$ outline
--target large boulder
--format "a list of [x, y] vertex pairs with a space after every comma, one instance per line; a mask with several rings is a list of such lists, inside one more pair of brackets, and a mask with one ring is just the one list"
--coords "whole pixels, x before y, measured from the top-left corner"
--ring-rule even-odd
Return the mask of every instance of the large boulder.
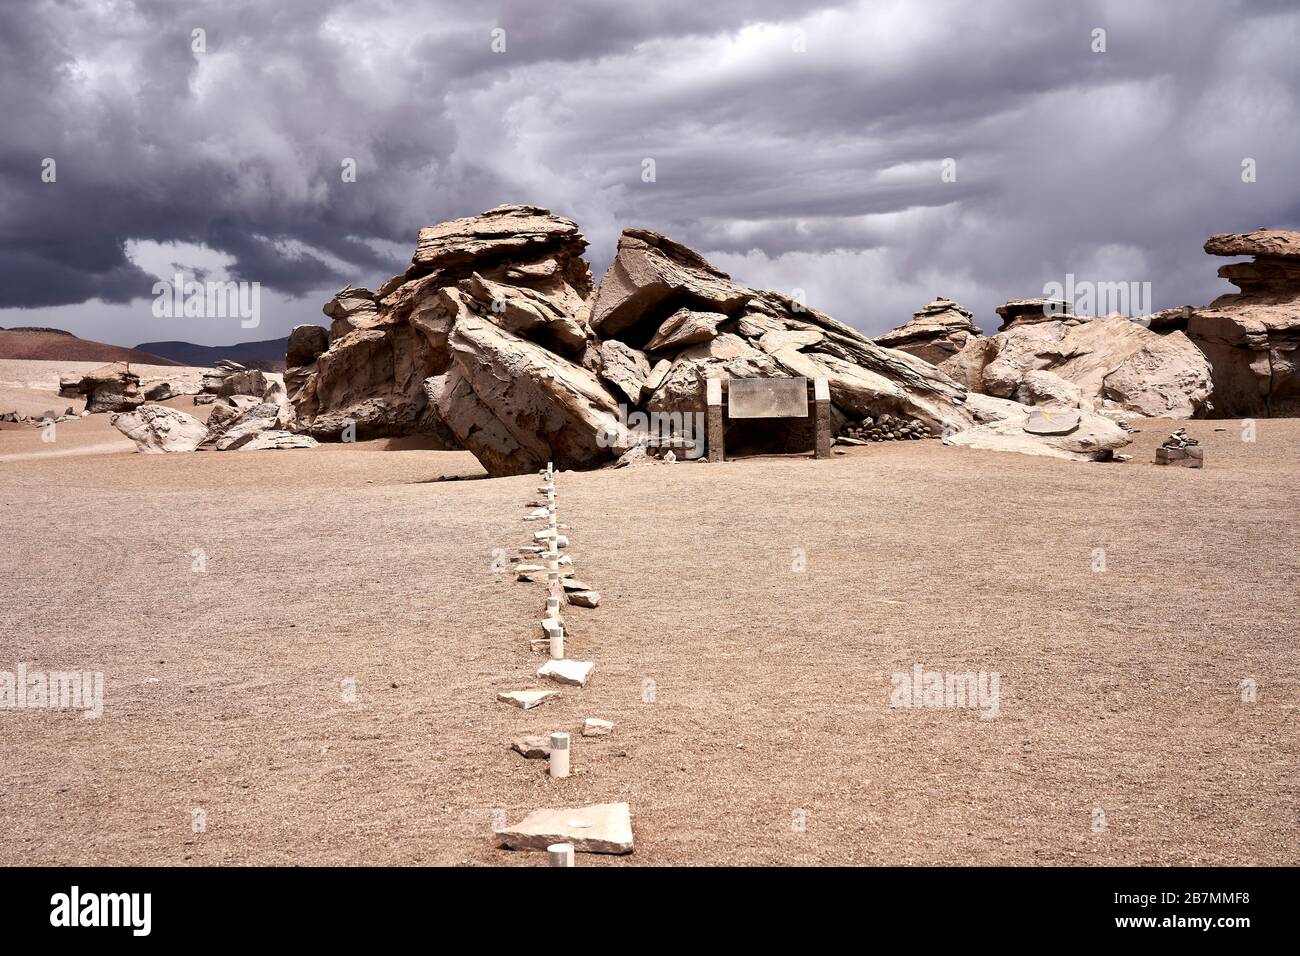
[[327, 329], [317, 325], [305, 324], [294, 327], [288, 336], [286, 352], [286, 369], [310, 365], [324, 352], [329, 348], [330, 338]]
[[112, 414], [110, 423], [135, 443], [138, 451], [145, 453], [189, 452], [196, 450], [207, 434], [207, 427], [197, 419], [178, 410], [158, 404], [148, 403], [139, 405], [134, 411]]
[[[592, 468], [615, 457], [620, 427], [618, 403], [591, 372], [576, 363], [478, 317], [466, 317], [457, 323], [449, 340], [459, 375], [439, 385], [439, 398], [447, 387], [463, 389], [467, 385], [474, 393], [475, 407], [488, 411], [500, 428], [460, 428], [449, 420], [457, 437], [494, 474], [516, 474], [534, 471], [551, 461], [560, 469]], [[500, 448], [502, 429], [512, 440], [511, 446]]]
[[644, 345], [674, 309], [664, 309], [665, 303], [692, 304], [704, 310], [731, 314], [753, 297], [753, 292], [731, 282], [727, 274], [714, 268], [698, 253], [657, 233], [642, 229], [625, 229], [620, 237], [616, 256], [601, 282], [591, 307], [591, 327], [603, 338], [618, 337], [635, 346]]

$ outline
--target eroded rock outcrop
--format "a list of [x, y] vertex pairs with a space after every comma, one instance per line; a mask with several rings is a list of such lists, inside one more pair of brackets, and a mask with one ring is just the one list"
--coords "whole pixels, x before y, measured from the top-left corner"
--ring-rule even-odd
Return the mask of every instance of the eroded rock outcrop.
[[969, 342], [982, 336], [982, 331], [972, 322], [972, 313], [952, 300], [940, 296], [915, 313], [910, 322], [874, 339], [877, 345], [907, 352], [933, 364], [937, 365], [961, 351]]
[[997, 310], [1003, 320], [1002, 330], [992, 336], [968, 335], [962, 349], [939, 362], [939, 369], [973, 392], [1012, 400], [1025, 405], [1070, 406], [1105, 414], [1192, 418], [1208, 412], [1211, 387], [1210, 366], [1202, 354], [1182, 332], [1158, 333], [1118, 314], [1095, 318], [1072, 315], [1064, 310], [1065, 303], [1041, 299], [1012, 300]]
[[1213, 368], [1215, 414], [1226, 416], [1291, 416], [1300, 414], [1300, 232], [1261, 230], [1244, 234], [1221, 234], [1210, 237], [1204, 247], [1207, 254], [1223, 256], [1254, 256], [1253, 261], [1222, 265], [1217, 273], [1238, 287], [1241, 292], [1225, 294], [1206, 307], [1162, 318], [1166, 326], [1177, 328], [1182, 317], [1187, 337], [1204, 352]]
[[[332, 320], [327, 349], [312, 356], [320, 334], [294, 331], [304, 344], [286, 375], [289, 396], [296, 408], [298, 428], [320, 439], [336, 440], [350, 427], [357, 438], [424, 433], [449, 448], [481, 443], [484, 432], [503, 437], [510, 429], [491, 427], [484, 416], [494, 411], [480, 402], [439, 412], [438, 399], [449, 403], [454, 395], [467, 402], [473, 380], [486, 390], [488, 379], [475, 367], [454, 372], [453, 330], [473, 318], [492, 324], [523, 352], [531, 344], [550, 357], [580, 355], [593, 340], [586, 319], [586, 301], [592, 292], [590, 271], [581, 254], [586, 245], [573, 222], [533, 206], [502, 206], [485, 213], [421, 230], [411, 266], [375, 293], [349, 286], [336, 295], [323, 309]], [[512, 452], [493, 457], [497, 468], [507, 469], [522, 457]], [[569, 467], [590, 466], [590, 461], [574, 461]]]
[[[507, 206], [422, 230], [410, 268], [374, 293], [348, 286], [324, 308], [332, 322], [326, 350], [317, 352], [323, 332], [296, 331], [286, 383], [296, 414], [295, 429], [322, 438], [335, 438], [350, 423], [359, 438], [420, 432], [442, 436], [448, 447], [467, 448], [494, 475], [528, 473], [552, 460], [560, 468], [589, 468], [612, 463], [637, 442], [627, 423], [640, 413], [701, 413], [709, 377], [826, 377], [837, 425], [881, 415], [901, 416], [929, 433], [957, 434], [981, 424], [966, 402], [967, 388], [921, 357], [878, 345], [854, 329], [782, 294], [747, 288], [680, 243], [646, 229], [625, 229], [614, 261], [594, 291], [576, 224], [535, 206]], [[953, 302], [927, 313], [953, 343], [979, 334]], [[758, 429], [769, 439], [808, 423], [770, 418]], [[1098, 440], [1091, 457], [1108, 457], [1112, 444]], [[1004, 445], [1032, 445], [1041, 438], [1020, 436]], [[1074, 455], [1088, 457], [1087, 442], [1079, 441]]]

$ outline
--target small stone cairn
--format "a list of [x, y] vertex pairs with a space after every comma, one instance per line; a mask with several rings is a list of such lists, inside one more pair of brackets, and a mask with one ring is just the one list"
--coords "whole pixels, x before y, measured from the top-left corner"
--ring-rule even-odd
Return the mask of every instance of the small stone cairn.
[[1204, 450], [1200, 445], [1198, 440], [1188, 435], [1185, 428], [1179, 428], [1168, 437], [1156, 452], [1155, 463], [1159, 465], [1176, 465], [1192, 468], [1204, 468]]

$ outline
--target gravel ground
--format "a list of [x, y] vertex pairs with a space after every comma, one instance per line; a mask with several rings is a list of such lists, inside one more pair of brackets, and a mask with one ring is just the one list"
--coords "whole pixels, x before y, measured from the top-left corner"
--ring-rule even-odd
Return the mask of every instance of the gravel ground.
[[[147, 456], [130, 453], [53, 454], [104, 443], [106, 415], [66, 426], [57, 449], [42, 447], [36, 429], [1, 431], [0, 462], [0, 670], [101, 670], [106, 683], [102, 718], [48, 710], [0, 710], [0, 864], [542, 864], [542, 856], [495, 849], [491, 826], [537, 807], [628, 800], [637, 847], [629, 858], [581, 856], [580, 865], [771, 864], [1294, 864], [1298, 863], [1297, 588], [1300, 560], [1292, 525], [1300, 503], [1300, 420], [1260, 421], [1256, 443], [1241, 442], [1238, 422], [1192, 422], [1210, 463], [1202, 472], [1149, 464], [1170, 423], [1143, 422], [1129, 464], [1083, 464], [910, 442], [851, 449], [827, 463], [788, 457], [559, 475], [560, 504], [579, 574], [605, 596], [598, 610], [568, 609], [569, 655], [598, 662], [590, 685], [527, 713], [494, 701], [496, 691], [532, 687], [544, 587], [491, 573], [492, 549], [521, 545], [533, 527], [519, 521], [536, 479], [439, 481], [484, 475], [468, 453], [402, 450], [375, 443], [301, 451]], [[998, 715], [982, 720], [978, 708], [890, 708], [891, 676], [921, 666], [941, 672], [998, 672]], [[574, 738], [574, 777], [558, 782], [508, 749], [514, 735], [578, 728], [589, 715], [617, 722], [610, 739]], [[1243, 703], [1242, 679], [1253, 679], [1259, 698]]]

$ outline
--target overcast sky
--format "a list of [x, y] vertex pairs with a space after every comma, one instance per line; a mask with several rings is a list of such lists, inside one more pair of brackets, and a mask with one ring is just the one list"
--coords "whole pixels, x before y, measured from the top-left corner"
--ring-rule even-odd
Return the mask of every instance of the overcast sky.
[[[0, 7], [0, 275], [5, 293], [0, 326], [48, 325], [117, 345], [172, 338], [213, 345], [276, 337], [303, 322], [324, 322], [320, 305], [342, 284], [376, 286], [408, 264], [418, 227], [510, 202], [541, 204], [580, 223], [599, 277], [624, 226], [648, 226], [698, 249], [744, 284], [790, 292], [873, 335], [899, 324], [938, 293], [960, 300], [986, 328], [996, 325], [993, 306], [1074, 274], [1078, 280], [1150, 282], [1154, 307], [1203, 303], [1230, 289], [1200, 246], [1209, 233], [1300, 225], [1300, 5], [1293, 2], [823, 2], [697, 0], [441, 2], [42, 2], [7, 0]], [[199, 276], [261, 282], [262, 325], [245, 330], [237, 319], [153, 317], [151, 286], [179, 265]], [[343, 182], [342, 162], [356, 160], [356, 182]], [[1255, 182], [1243, 182], [1243, 160], [1254, 159]], [[54, 159], [54, 182], [41, 181], [45, 159]], [[195, 52], [194, 30], [203, 29], [207, 52]], [[955, 182], [942, 178], [947, 158], [955, 159]]]

